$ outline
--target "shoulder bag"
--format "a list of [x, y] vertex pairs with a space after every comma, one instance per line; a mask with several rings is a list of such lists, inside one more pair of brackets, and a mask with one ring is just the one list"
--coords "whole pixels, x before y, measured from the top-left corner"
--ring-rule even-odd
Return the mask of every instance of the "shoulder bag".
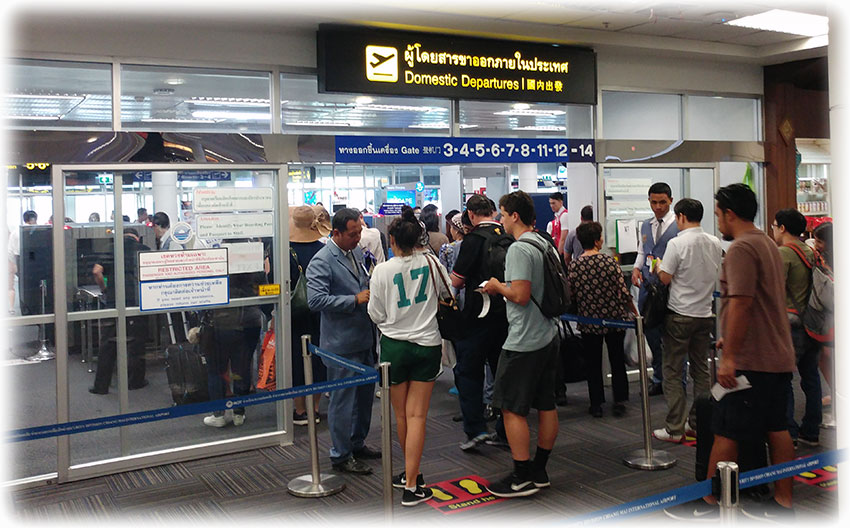
[[[432, 264], [432, 258], [427, 254], [425, 254], [438, 302], [436, 315], [438, 324], [442, 338], [451, 341], [456, 341], [464, 335], [464, 331], [465, 321], [458, 307], [457, 302], [444, 278], [440, 272], [438, 266], [436, 270]], [[437, 286], [435, 275], [439, 275], [448, 294], [447, 298], [441, 297], [439, 289]]]
[[290, 247], [291, 254], [294, 259], [299, 271], [299, 277], [294, 288], [290, 294], [290, 299], [291, 313], [293, 317], [301, 317], [310, 313], [307, 298], [307, 280], [304, 272], [298, 260], [296, 252]]

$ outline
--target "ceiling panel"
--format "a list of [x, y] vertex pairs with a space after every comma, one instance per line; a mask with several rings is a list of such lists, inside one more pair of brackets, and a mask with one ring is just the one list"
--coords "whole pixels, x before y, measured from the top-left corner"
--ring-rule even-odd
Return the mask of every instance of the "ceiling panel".
[[561, 25], [566, 24], [592, 16], [595, 12], [584, 10], [576, 9], [566, 6], [562, 7], [558, 6], [547, 5], [540, 3], [534, 3], [523, 7], [522, 10], [511, 13], [501, 18], [505, 20]]
[[644, 15], [609, 13], [600, 13], [568, 24], [569, 27], [574, 27], [599, 30], [618, 31], [634, 26], [646, 23], [650, 20]]
[[746, 35], [727, 39], [725, 42], [756, 47], [775, 44], [797, 40], [804, 38], [797, 35], [792, 35], [783, 33], [762, 31]]

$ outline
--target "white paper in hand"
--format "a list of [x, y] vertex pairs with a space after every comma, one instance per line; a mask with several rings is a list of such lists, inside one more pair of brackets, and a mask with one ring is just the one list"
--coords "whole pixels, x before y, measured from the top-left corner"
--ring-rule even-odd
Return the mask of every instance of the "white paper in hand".
[[737, 385], [733, 388], [729, 389], [724, 387], [717, 383], [712, 387], [711, 392], [712, 395], [716, 401], [720, 401], [726, 394], [751, 388], [751, 385], [745, 375], [740, 375], [736, 377]]

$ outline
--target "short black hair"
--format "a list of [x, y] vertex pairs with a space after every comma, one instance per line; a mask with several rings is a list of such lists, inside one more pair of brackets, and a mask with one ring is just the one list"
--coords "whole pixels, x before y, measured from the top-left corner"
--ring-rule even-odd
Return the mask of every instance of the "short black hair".
[[438, 207], [436, 205], [432, 204], [426, 204], [421, 210], [422, 213], [432, 211], [435, 213], [439, 212], [438, 211]]
[[334, 213], [332, 220], [332, 229], [341, 233], [343, 233], [347, 231], [348, 222], [355, 221], [359, 226], [361, 214], [359, 210], [352, 208], [342, 208]]
[[557, 192], [557, 191], [550, 194], [549, 194], [548, 198], [551, 199], [557, 200], [562, 202], [564, 201], [562, 192]]
[[426, 206], [420, 214], [419, 220], [424, 223], [427, 231], [432, 232], [439, 232], [439, 218], [437, 214], [437, 208], [433, 206], [433, 209], [426, 209], [430, 206]]
[[776, 224], [781, 227], [784, 226], [787, 232], [794, 236], [799, 236], [806, 230], [807, 224], [805, 216], [796, 209], [788, 208], [777, 211], [775, 215]]
[[593, 221], [579, 224], [576, 229], [576, 237], [579, 241], [583, 249], [594, 249], [596, 242], [600, 240], [602, 235], [602, 226], [599, 222]]
[[583, 221], [593, 221], [593, 209], [591, 205], [586, 205], [581, 209], [580, 214], [580, 219]]
[[153, 217], [153, 224], [162, 228], [166, 229], [170, 227], [170, 220], [168, 216], [165, 212], [157, 212]]
[[732, 211], [735, 215], [744, 220], [750, 222], [754, 221], [758, 207], [756, 196], [752, 189], [748, 186], [742, 183], [736, 183], [720, 188], [715, 195], [717, 206], [721, 211]]
[[139, 238], [139, 234], [135, 228], [131, 228], [125, 227], [123, 231], [124, 236], [128, 235], [132, 235]]
[[829, 221], [818, 226], [813, 232], [814, 238], [824, 243], [826, 249], [821, 254], [824, 259], [830, 267], [832, 267], [834, 258], [833, 255], [833, 224]]
[[145, 208], [139, 208], [137, 211], [137, 215], [140, 216], [143, 214], [147, 214], [147, 209]]
[[515, 191], [505, 195], [500, 198], [499, 205], [509, 214], [518, 213], [521, 222], [529, 227], [534, 225], [536, 216], [533, 201], [529, 195], [523, 191]]
[[457, 209], [453, 209], [451, 210], [445, 214], [445, 218], [446, 222], [448, 222], [457, 214], [461, 212]]
[[467, 211], [480, 216], [491, 216], [495, 211], [495, 207], [491, 200], [489, 200], [486, 196], [478, 194], [473, 194], [467, 201], [466, 205]]
[[690, 198], [683, 198], [676, 203], [674, 207], [674, 212], [676, 215], [683, 214], [689, 222], [701, 222], [704, 215], [704, 208], [700, 201]]
[[38, 216], [36, 212], [32, 210], [28, 210], [23, 213], [23, 219], [24, 223], [29, 223], [30, 220], [35, 220], [37, 221]]
[[672, 201], [672, 191], [670, 187], [667, 183], [663, 182], [656, 182], [649, 187], [648, 195], [655, 194], [666, 194]]
[[401, 217], [394, 219], [390, 224], [387, 231], [390, 236], [392, 236], [395, 243], [398, 247], [406, 252], [412, 251], [418, 244], [423, 232], [420, 222], [416, 218], [412, 208], [406, 206], [402, 208]]

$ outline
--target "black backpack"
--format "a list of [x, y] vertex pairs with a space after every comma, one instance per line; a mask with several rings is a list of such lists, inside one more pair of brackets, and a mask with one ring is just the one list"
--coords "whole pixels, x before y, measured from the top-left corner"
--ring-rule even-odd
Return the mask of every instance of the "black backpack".
[[538, 307], [545, 317], [552, 318], [557, 317], [571, 310], [571, 298], [567, 274], [562, 264], [560, 256], [550, 244], [542, 245], [527, 239], [520, 239], [519, 242], [524, 242], [535, 247], [542, 253], [544, 268], [544, 293], [543, 298], [539, 303], [532, 295], [531, 299]]
[[473, 230], [468, 236], [481, 236], [485, 241], [482, 250], [482, 255], [479, 272], [482, 280], [487, 280], [492, 277], [496, 278], [503, 283], [505, 279], [505, 262], [508, 247], [514, 242], [514, 238], [505, 232], [504, 227], [500, 225], [496, 226], [487, 225], [486, 227]]

